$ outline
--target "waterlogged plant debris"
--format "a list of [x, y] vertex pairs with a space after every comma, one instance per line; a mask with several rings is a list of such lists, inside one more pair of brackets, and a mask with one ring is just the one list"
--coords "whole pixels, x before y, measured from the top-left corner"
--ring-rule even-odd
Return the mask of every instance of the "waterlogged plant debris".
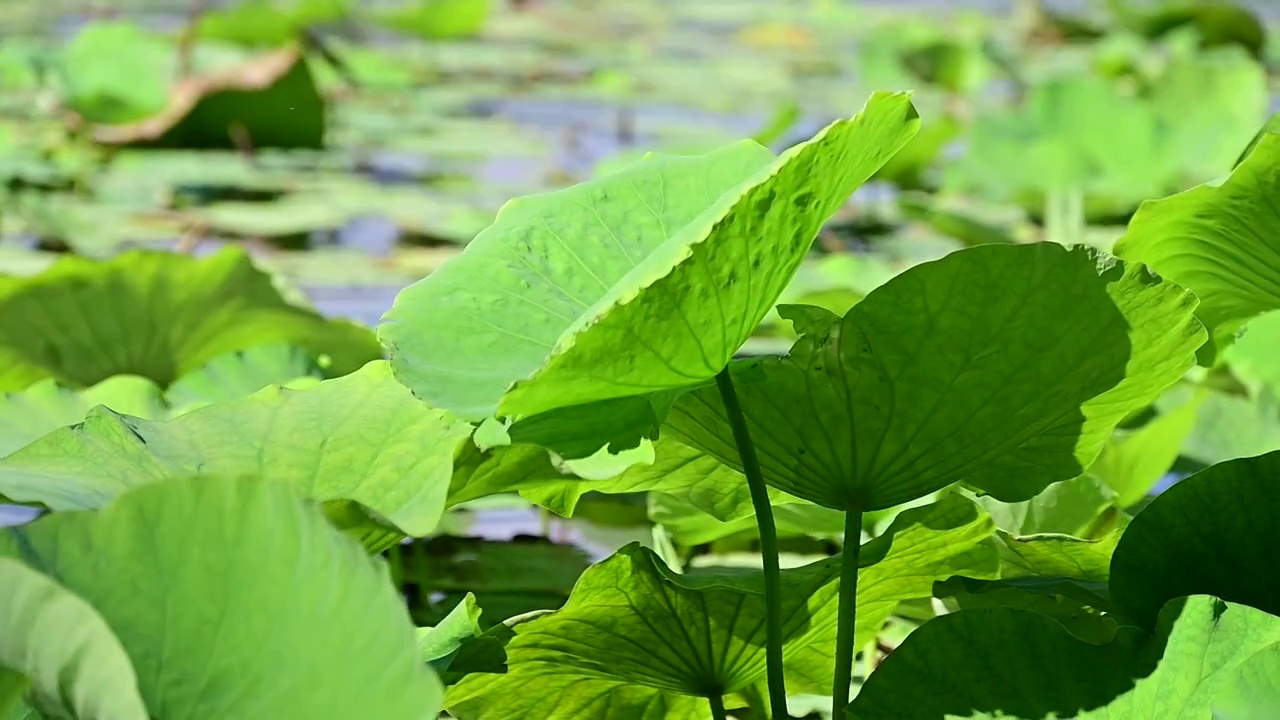
[[822, 223], [915, 132], [919, 122], [907, 94], [879, 93], [857, 117], [835, 123], [813, 139], [775, 158], [761, 146], [747, 140], [703, 156], [652, 156], [620, 172], [566, 189], [511, 201], [457, 259], [401, 293], [379, 329], [399, 378], [429, 403], [475, 420], [497, 414], [520, 418], [568, 406], [683, 387], [710, 380], [724, 367], [786, 287]]
[[328, 358], [330, 374], [347, 374], [382, 354], [371, 332], [347, 321], [325, 319], [313, 311], [288, 303], [268, 275], [255, 267], [246, 252], [230, 246], [204, 258], [154, 251], [130, 251], [105, 262], [65, 256], [40, 275], [25, 278], [0, 276], [0, 391], [22, 390], [40, 379], [52, 378], [73, 387], [91, 386], [117, 374], [140, 375], [164, 387], [225, 353], [267, 344], [285, 343]]
[[90, 131], [94, 141], [106, 145], [124, 145], [153, 148], [210, 149], [308, 148], [318, 149], [324, 146], [325, 107], [302, 51], [291, 46], [254, 57], [241, 64], [209, 74], [182, 79], [171, 88], [167, 105], [156, 114], [128, 124], [94, 125]]
[[[53, 514], [21, 527], [0, 530], [0, 555], [46, 576], [98, 613], [128, 656], [146, 712], [141, 717], [263, 718], [343, 720], [359, 717], [416, 720], [436, 715], [444, 693], [437, 677], [419, 658], [406, 608], [388, 581], [386, 567], [369, 558], [358, 544], [334, 530], [314, 505], [301, 500], [282, 483], [222, 479], [169, 481], [139, 488], [96, 512]], [[127, 668], [101, 666], [94, 655], [81, 655], [63, 667], [85, 682], [85, 673], [112, 672], [123, 683], [130, 676]], [[70, 626], [62, 625], [37, 639], [45, 653]], [[11, 584], [5, 583], [6, 601], [12, 603]], [[285, 662], [281, 658], [305, 658], [305, 662]], [[111, 690], [125, 693], [127, 683]], [[60, 611], [46, 603], [45, 612]]]
[[392, 378], [386, 363], [378, 360], [355, 373], [301, 391], [271, 386], [249, 397], [208, 406], [166, 422], [151, 422], [98, 407], [78, 426], [60, 429], [10, 456], [0, 466], [0, 495], [19, 502], [38, 502], [54, 510], [96, 509], [135, 486], [181, 477], [251, 477], [259, 481], [284, 484], [306, 497], [322, 501], [356, 501], [405, 535], [423, 536], [435, 529], [444, 510], [455, 454], [472, 427], [420, 402]]
[[[827, 507], [868, 511], [892, 507], [962, 480], [1006, 502], [1029, 499], [1050, 483], [1078, 476], [1093, 462], [1113, 428], [1130, 412], [1144, 407], [1191, 366], [1205, 333], [1193, 316], [1195, 299], [1182, 288], [1152, 276], [1141, 266], [1113, 262], [1090, 250], [1046, 244], [974, 247], [910, 269], [874, 291], [842, 318], [815, 307], [787, 309], [803, 336], [786, 358], [736, 362], [740, 398], [767, 482], [779, 489]], [[674, 438], [741, 469], [720, 396], [705, 387], [680, 398], [667, 419]]]

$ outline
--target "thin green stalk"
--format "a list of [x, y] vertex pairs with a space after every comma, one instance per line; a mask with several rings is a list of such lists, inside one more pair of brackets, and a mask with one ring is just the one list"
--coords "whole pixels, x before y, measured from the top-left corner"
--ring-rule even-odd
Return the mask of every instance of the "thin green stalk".
[[768, 717], [768, 708], [762, 692], [762, 684], [756, 683], [738, 692], [746, 699], [748, 711], [748, 716], [752, 718], [759, 718], [763, 719]]
[[716, 694], [712, 694], [708, 699], [711, 707], [711, 711], [713, 720], [727, 720], [727, 716], [723, 701], [723, 696]]
[[398, 589], [402, 589], [404, 584], [404, 567], [402, 555], [402, 544], [398, 543], [387, 550], [387, 556], [390, 572], [393, 582]]
[[1046, 193], [1044, 219], [1045, 240], [1065, 245], [1079, 244], [1083, 242], [1086, 226], [1083, 191], [1077, 187], [1070, 186], [1054, 189]]
[[783, 720], [789, 717], [787, 711], [782, 649], [781, 584], [776, 528], [766, 486], [749, 432], [729, 371], [727, 367], [717, 375], [716, 380], [742, 463], [750, 493], [759, 533], [764, 574], [764, 585], [766, 604], [766, 641], [767, 683], [773, 720]]
[[842, 715], [849, 702], [855, 651], [854, 645], [855, 641], [859, 557], [861, 543], [862, 511], [846, 511], [839, 592], [837, 635], [835, 657], [835, 675], [833, 687], [833, 710], [837, 716]]

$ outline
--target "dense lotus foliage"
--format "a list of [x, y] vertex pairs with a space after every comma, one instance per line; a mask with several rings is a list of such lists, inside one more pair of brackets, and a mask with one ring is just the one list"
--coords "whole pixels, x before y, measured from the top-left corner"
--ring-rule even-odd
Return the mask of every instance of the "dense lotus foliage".
[[[1224, 9], [1121, 14], [1132, 37], [1172, 37], [1168, 63], [1149, 78], [1142, 54], [1118, 43], [1093, 57], [1094, 76], [1035, 78], [1020, 108], [975, 119], [968, 156], [940, 178], [927, 170], [967, 119], [952, 106], [936, 121], [913, 91], [874, 91], [860, 110], [775, 153], [792, 107], [755, 137], [691, 152], [647, 152], [616, 160], [581, 182], [508, 200], [462, 250], [401, 291], [376, 327], [326, 317], [239, 246], [198, 254], [136, 249], [98, 259], [70, 254], [38, 272], [0, 276], [0, 504], [30, 511], [33, 520], [0, 528], [0, 720], [814, 720], [1259, 720], [1280, 718], [1280, 370], [1280, 121], [1259, 124], [1266, 80], [1252, 26]], [[130, 24], [94, 25], [63, 53], [64, 101], [91, 142], [114, 149], [228, 143], [217, 105], [261, 93], [296, 104], [301, 121], [263, 112], [259, 137], [293, 149], [322, 144], [325, 120], [308, 29], [355, 13], [345, 0], [310, 0], [210, 10], [191, 31], [255, 52], [258, 86], [236, 72], [170, 86], [151, 67], [172, 49]], [[1038, 235], [1027, 238], [915, 194], [899, 199], [901, 212], [960, 241], [927, 258], [880, 266], [860, 255], [816, 252], [859, 188], [880, 181], [913, 191], [978, 188], [1040, 213]], [[913, 78], [958, 97], [980, 85], [993, 59], [962, 27], [953, 37], [905, 30], [892, 49]], [[490, 3], [447, 0], [378, 11], [377, 26], [434, 40], [470, 35], [487, 20]], [[534, 508], [544, 537], [464, 537], [480, 514]], [[129, 86], [91, 66], [108, 49], [137, 73]], [[337, 214], [360, 213], [347, 186], [323, 191]], [[1120, 215], [1116, 235], [1103, 242], [1085, 232], [1087, 223]], [[594, 533], [564, 543], [555, 530], [586, 517]]]
[[[1256, 718], [1275, 705], [1280, 609], [1271, 565], [1280, 542], [1268, 501], [1278, 453], [1212, 465], [1132, 513], [1155, 479], [1142, 463], [1168, 467], [1167, 451], [1143, 433], [1187, 434], [1177, 408], [1135, 427], [1131, 421], [1233, 346], [1233, 331], [1276, 307], [1270, 284], [1234, 280], [1280, 273], [1269, 238], [1278, 137], [1264, 132], [1227, 180], [1143, 205], [1113, 255], [1051, 242], [979, 245], [903, 271], [841, 314], [809, 304], [778, 308], [798, 338], [786, 354], [736, 360], [735, 353], [778, 300], [825, 218], [913, 137], [920, 123], [907, 93], [876, 93], [861, 112], [778, 156], [748, 140], [701, 156], [654, 156], [570, 189], [513, 201], [458, 259], [403, 292], [377, 332], [389, 355], [380, 359], [354, 327], [325, 321], [276, 293], [244, 256], [229, 251], [201, 260], [138, 251], [109, 262], [68, 261], [28, 280], [10, 279], [4, 302], [58, 312], [54, 296], [128, 321], [133, 294], [97, 290], [150, 281], [174, 317], [137, 331], [85, 336], [55, 321], [34, 345], [26, 313], [0, 317], [11, 389], [0, 406], [0, 497], [49, 512], [0, 534], [1, 704], [13, 718], [290, 717], [624, 718], [787, 717], [800, 697], [827, 695], [848, 718], [940, 720], [951, 717]], [[439, 533], [450, 507], [513, 491], [568, 517], [585, 493], [650, 492], [678, 538], [707, 532], [679, 520], [690, 513], [757, 532], [763, 558], [735, 566], [689, 567], [664, 544], [630, 544], [584, 571], [559, 607], [481, 623], [485, 600], [469, 593], [445, 617], [417, 631], [377, 554], [391, 548], [395, 574], [406, 573], [399, 542]], [[871, 672], [854, 672], [894, 616], [929, 596], [944, 605]], [[798, 528], [843, 539], [840, 553], [781, 566], [777, 540]], [[231, 283], [259, 283], [198, 327], [179, 318]]]

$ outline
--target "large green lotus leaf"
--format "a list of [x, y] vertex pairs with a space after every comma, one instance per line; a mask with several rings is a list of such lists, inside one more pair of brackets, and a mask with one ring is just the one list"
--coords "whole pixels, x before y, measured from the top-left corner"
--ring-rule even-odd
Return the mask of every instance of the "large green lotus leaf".
[[[576, 489], [583, 482], [569, 476], [554, 465], [548, 452], [540, 447], [529, 445], [505, 445], [482, 450], [473, 441], [464, 443], [459, 447], [453, 463], [453, 472], [448, 493], [448, 505], [453, 506], [496, 494], [562, 488]], [[558, 509], [566, 516], [572, 515], [578, 493], [571, 493], [572, 501]]]
[[1270, 103], [1266, 69], [1239, 48], [1219, 48], [1211, 50], [1185, 54], [1169, 63], [1150, 88], [1149, 95], [1154, 111], [1162, 118], [1165, 132], [1163, 142], [1171, 158], [1180, 164], [1178, 169], [1193, 182], [1211, 179], [1229, 171], [1240, 152], [1253, 136]]
[[1280, 716], [1280, 644], [1276, 644], [1258, 653], [1234, 669], [1230, 677], [1220, 685], [1213, 703], [1214, 720], [1267, 720]]
[[24, 390], [0, 394], [0, 458], [59, 428], [82, 421], [92, 407], [103, 405], [121, 414], [152, 420], [166, 419], [212, 403], [244, 397], [268, 385], [281, 384], [295, 389], [309, 386], [319, 381], [317, 368], [313, 358], [302, 350], [288, 346], [264, 345], [230, 353], [215, 359], [203, 367], [180, 378], [166, 392], [149, 379], [133, 375], [115, 375], [91, 387], [78, 390], [63, 385], [52, 379], [42, 380]]
[[[558, 611], [515, 626], [515, 636], [507, 646], [511, 683], [536, 668], [553, 675], [575, 675], [698, 697], [732, 693], [749, 686], [765, 673], [763, 577], [761, 571], [739, 568], [702, 569], [682, 575], [672, 573], [652, 551], [633, 544], [584, 572], [567, 603]], [[784, 640], [792, 650], [801, 647], [814, 637], [826, 634], [834, 625], [838, 559], [829, 559], [803, 567], [784, 570], [782, 608]], [[509, 691], [492, 688], [491, 693], [500, 695]]]
[[39, 714], [24, 703], [20, 702], [17, 706], [13, 708], [10, 715], [4, 716], [7, 720], [48, 720]]
[[90, 409], [98, 405], [104, 405], [120, 413], [150, 419], [164, 418], [168, 413], [161, 389], [148, 379], [128, 374], [109, 378], [89, 388], [77, 390], [66, 387], [51, 379], [42, 380], [24, 390], [0, 394], [0, 457], [4, 457], [54, 430], [83, 420]]
[[753, 141], [743, 141], [702, 156], [653, 156], [611, 175], [563, 190], [510, 201], [459, 257], [401, 293], [379, 330], [401, 380], [431, 404], [477, 420], [496, 413], [521, 418], [568, 406], [677, 388], [709, 380], [724, 367], [772, 306], [796, 270], [823, 222], [914, 133], [919, 123], [907, 93], [877, 93], [858, 116], [837, 123], [776, 159]]
[[487, 632], [481, 627], [479, 620], [482, 611], [472, 593], [468, 592], [458, 604], [436, 626], [417, 629], [417, 643], [422, 660], [430, 664], [448, 685], [473, 672], [505, 673], [506, 658], [505, 645], [513, 634], [509, 627], [500, 622]]
[[1189, 404], [1197, 405], [1197, 420], [1192, 432], [1181, 449], [1182, 455], [1205, 466], [1238, 458], [1258, 455], [1280, 449], [1280, 401], [1270, 389], [1261, 386], [1249, 397], [1224, 389], [1191, 385], [1172, 388], [1156, 404], [1164, 412], [1173, 412]]
[[847, 712], [849, 720], [946, 720], [950, 718], [1041, 720], [1054, 717], [1081, 720], [1201, 720], [1208, 718], [1216, 690], [1233, 671], [1252, 656], [1280, 644], [1280, 619], [1249, 607], [1233, 605], [1209, 596], [1195, 596], [1169, 604], [1154, 635], [1146, 638], [1133, 628], [1122, 628], [1110, 643], [1098, 646], [1078, 640], [1053, 618], [1031, 612], [1007, 609], [964, 611], [934, 619], [912, 633], [868, 679]]
[[356, 501], [408, 535], [421, 536], [433, 531], [443, 514], [456, 451], [472, 430], [468, 424], [423, 404], [393, 378], [386, 362], [375, 361], [353, 374], [323, 382], [303, 391], [271, 386], [249, 397], [202, 408], [172, 420], [153, 422], [122, 415], [105, 408], [95, 409], [81, 425], [60, 429], [0, 461], [0, 494], [18, 502], [37, 502], [55, 510], [95, 509], [132, 487], [171, 478], [196, 476], [253, 477], [286, 485], [316, 501]]
[[1103, 585], [1064, 578], [1032, 576], [1012, 579], [978, 580], [958, 576], [934, 585], [934, 597], [944, 599], [951, 609], [967, 610], [989, 608], [1010, 608], [1029, 611], [1051, 617], [1060, 623], [1075, 637], [1093, 644], [1103, 644], [1113, 640], [1120, 624], [1114, 615], [1107, 614], [1110, 610], [1110, 604]]
[[[149, 716], [138, 689], [138, 682], [130, 659], [107, 623], [90, 605], [48, 577], [16, 560], [0, 556], [0, 623], [0, 670], [16, 671], [30, 679], [30, 689], [35, 704], [56, 717], [97, 718], [104, 720], [147, 720]], [[3, 693], [0, 691], [0, 713], [4, 711]]]
[[137, 488], [97, 512], [55, 513], [0, 534], [0, 555], [18, 558], [83, 599], [105, 619], [133, 663], [150, 718], [270, 718], [310, 720], [368, 717], [413, 720], [434, 718], [442, 705], [442, 686], [418, 656], [411, 623], [383, 564], [369, 558], [360, 546], [332, 528], [319, 511], [282, 484], [246, 479], [173, 480]]
[[[587, 492], [610, 493], [662, 492], [722, 522], [733, 522], [753, 517], [749, 490], [742, 474], [700, 451], [666, 438], [660, 438], [652, 443], [654, 454], [653, 462], [640, 462], [611, 477], [589, 480], [573, 474], [562, 464], [557, 464], [543, 447], [526, 444], [499, 445], [482, 451], [473, 443], [467, 443], [455, 457], [454, 473], [449, 494], [449, 504], [454, 505], [501, 492], [540, 493], [537, 502], [566, 517], [573, 514], [578, 497]], [[770, 488], [770, 500], [776, 505], [800, 502], [798, 498]], [[556, 505], [545, 501], [550, 497], [560, 498]]]
[[1168, 181], [1176, 161], [1166, 154], [1156, 113], [1108, 79], [1088, 73], [1068, 73], [1032, 84], [1025, 103], [1012, 112], [979, 115], [972, 127], [970, 145], [961, 160], [948, 168], [949, 180], [989, 196], [1011, 199], [1020, 196], [1043, 197], [1045, 193], [1066, 188], [1079, 188], [1090, 197], [1105, 197], [1129, 207], [1159, 192]]
[[1255, 393], [1265, 390], [1280, 396], [1280, 369], [1274, 359], [1280, 352], [1280, 311], [1272, 311], [1263, 314], [1249, 321], [1239, 337], [1231, 346], [1224, 350], [1222, 356], [1225, 363], [1229, 365], [1233, 375], [1243, 382]]
[[1269, 134], [1273, 134], [1280, 133], [1280, 112], [1275, 112], [1270, 115], [1235, 161], [1234, 165], [1238, 165], [1246, 159], [1252, 152], [1258, 143]]
[[1120, 531], [1114, 531], [1097, 540], [1087, 540], [1066, 535], [1046, 534], [1019, 537], [1000, 530], [998, 534], [999, 580], [985, 580], [966, 577], [955, 577], [934, 586], [934, 596], [948, 598], [961, 609], [1007, 607], [1029, 610], [1054, 617], [1078, 638], [1095, 643], [1107, 642], [1113, 637], [1118, 626], [1116, 617], [1100, 614], [1113, 612], [1107, 586], [1110, 559], [1120, 536]]
[[425, 661], [434, 665], [441, 663], [445, 668], [437, 666], [437, 670], [447, 669], [447, 662], [462, 646], [467, 640], [481, 635], [483, 631], [479, 624], [481, 611], [472, 593], [467, 593], [462, 600], [437, 625], [430, 627], [418, 628], [417, 641], [420, 657]]
[[[165, 400], [180, 412], [249, 395], [269, 385], [285, 385], [296, 388], [308, 387], [324, 376], [313, 355], [304, 350], [288, 345], [261, 345], [232, 352], [214, 359], [197, 370], [181, 377], [165, 391]], [[118, 411], [137, 415], [114, 407]]]
[[351, 372], [382, 354], [371, 332], [347, 322], [326, 320], [313, 311], [289, 304], [275, 287], [272, 278], [255, 267], [246, 252], [231, 246], [204, 258], [159, 251], [129, 251], [105, 262], [67, 256], [36, 277], [0, 277], [0, 391], [20, 390], [43, 378], [53, 378], [72, 386], [90, 386], [114, 375], [135, 374], [165, 386], [226, 353], [265, 344], [286, 343], [329, 358], [331, 375]]
[[1001, 576], [1005, 578], [1031, 576], [1067, 578], [1105, 584], [1110, 576], [1110, 563], [1123, 532], [1116, 530], [1096, 540], [1092, 540], [1057, 534], [1044, 534], [1018, 537], [999, 530], [1001, 565]]
[[1161, 414], [1137, 429], [1131, 430], [1118, 430], [1107, 442], [1098, 458], [1089, 470], [1089, 474], [1100, 479], [1116, 493], [1115, 504], [1123, 508], [1132, 506], [1147, 497], [1152, 488], [1168, 473], [1178, 458], [1180, 450], [1195, 428], [1200, 402], [1193, 401]]
[[591, 456], [604, 447], [615, 453], [636, 447], [645, 439], [655, 439], [666, 415], [680, 391], [673, 391], [617, 398], [571, 406], [539, 414], [513, 424], [508, 431], [511, 442], [536, 444], [547, 448], [566, 459], [579, 459]]
[[1173, 486], [1140, 512], [1127, 527], [1114, 553], [1111, 566], [1111, 594], [1118, 607], [1131, 618], [1150, 627], [1163, 605], [1171, 599], [1192, 594], [1208, 594], [1280, 615], [1280, 576], [1273, 571], [1280, 542], [1280, 525], [1276, 524], [1274, 511], [1275, 479], [1280, 476], [1280, 452], [1217, 464]]
[[[1028, 500], [1050, 483], [1078, 476], [1094, 461], [1113, 429], [1130, 412], [1144, 407], [1191, 366], [1205, 333], [1193, 316], [1195, 298], [1180, 287], [1153, 277], [1143, 266], [1113, 262], [1088, 249], [1044, 244], [976, 246], [912, 268], [872, 292], [841, 319], [808, 309], [799, 324], [810, 331], [786, 357], [735, 363], [739, 396], [767, 483], [826, 507], [877, 510], [901, 504], [961, 480], [1005, 501]], [[738, 469], [742, 468], [718, 391], [703, 387], [678, 399], [667, 420], [673, 437]]]
[[[649, 519], [669, 532], [672, 540], [681, 545], [690, 547], [707, 543], [733, 535], [758, 536], [758, 525], [749, 505], [743, 508], [743, 514], [725, 522], [693, 505], [682, 496], [670, 492], [650, 491], [646, 495]], [[844, 527], [844, 513], [801, 501], [793, 501], [771, 505], [778, 537], [796, 537], [805, 536], [838, 539], [842, 536]]]
[[[1251, 154], [1223, 180], [1207, 183], [1160, 200], [1145, 202], [1131, 220], [1127, 232], [1115, 245], [1115, 254], [1127, 260], [1145, 263], [1163, 276], [1193, 291], [1201, 301], [1196, 313], [1210, 331], [1217, 346], [1228, 345], [1232, 334], [1252, 317], [1280, 307], [1280, 220], [1271, 208], [1272, 199], [1280, 192], [1280, 135], [1269, 134], [1261, 138]], [[1208, 360], [1216, 350], [1206, 347]]]
[[29, 688], [30, 683], [26, 677], [14, 671], [0, 668], [0, 718], [7, 720], [25, 720], [34, 716], [34, 712], [27, 703], [24, 697]]
[[[652, 463], [634, 465], [615, 477], [599, 482], [590, 483], [586, 488], [597, 492], [620, 493], [654, 491], [666, 493], [721, 521], [728, 522], [753, 516], [754, 511], [745, 477], [742, 473], [699, 450], [664, 437], [653, 443], [654, 459]], [[772, 488], [769, 494], [771, 503], [778, 504], [798, 502], [797, 498]]]
[[518, 667], [505, 674], [474, 674], [449, 689], [446, 704], [451, 715], [461, 720], [510, 720], [524, 718], [544, 720], [579, 720], [586, 717], [595, 720], [706, 720], [711, 713], [706, 699], [662, 691], [657, 689], [568, 672], [558, 672], [554, 666], [526, 664]]
[[1078, 477], [1051, 484], [1031, 499], [1013, 503], [1003, 502], [986, 495], [976, 497], [976, 501], [988, 512], [1001, 530], [1019, 536], [1051, 533], [1064, 535], [1083, 536], [1099, 517], [1114, 506], [1116, 494], [1106, 483], [1096, 476], [1087, 473]]

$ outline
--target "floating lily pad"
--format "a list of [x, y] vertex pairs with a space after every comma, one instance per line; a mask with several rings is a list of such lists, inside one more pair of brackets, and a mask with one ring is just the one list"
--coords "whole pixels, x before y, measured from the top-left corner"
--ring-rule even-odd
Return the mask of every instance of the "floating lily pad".
[[[150, 485], [124, 495], [103, 510], [85, 513], [57, 513], [0, 533], [0, 556], [18, 560], [53, 580], [94, 608], [114, 633], [135, 670], [147, 717], [352, 718], [366, 715], [397, 720], [418, 720], [440, 711], [442, 685], [419, 658], [406, 610], [388, 581], [385, 567], [370, 559], [356, 543], [336, 532], [312, 504], [302, 502], [282, 483], [224, 480], [178, 480]], [[305, 657], [307, 662], [281, 662], [287, 657]]]
[[349, 322], [326, 320], [312, 311], [289, 304], [274, 286], [272, 278], [255, 267], [246, 252], [230, 247], [202, 259], [167, 252], [131, 251], [104, 262], [66, 256], [41, 274], [29, 278], [0, 277], [0, 391], [18, 390], [47, 377], [80, 388], [119, 374], [139, 375], [165, 386], [225, 353], [267, 344], [287, 343], [328, 358], [330, 374], [343, 375], [382, 355], [373, 334]]
[[196, 32], [198, 37], [218, 40], [256, 47], [276, 47], [299, 38], [301, 34], [312, 26], [339, 21], [347, 17], [351, 10], [350, 0], [240, 0], [225, 7], [205, 8], [198, 17]]
[[491, 0], [399, 0], [399, 7], [382, 5], [374, 17], [376, 21], [388, 28], [427, 39], [455, 38], [473, 36], [483, 28], [491, 13], [493, 4]]
[[624, 171], [568, 189], [512, 201], [457, 259], [403, 292], [379, 329], [389, 347], [398, 377], [428, 402], [475, 420], [500, 412], [518, 418], [567, 406], [690, 385], [710, 379], [724, 366], [768, 311], [794, 273], [822, 222], [911, 136], [918, 123], [907, 94], [874, 95], [860, 116], [833, 124], [814, 139], [777, 157], [747, 140], [701, 157], [653, 157]]
[[169, 81], [158, 68], [169, 68], [173, 61], [174, 48], [171, 42], [134, 24], [125, 22], [100, 22], [87, 25], [75, 35], [63, 50], [59, 58], [65, 90], [65, 101], [86, 120], [95, 123], [125, 123], [140, 120], [163, 109], [168, 99]]
[[[1091, 464], [1118, 423], [1130, 412], [1142, 409], [1191, 366], [1205, 333], [1193, 316], [1194, 296], [1177, 286], [1154, 277], [1143, 266], [1117, 263], [1090, 250], [1047, 244], [977, 246], [910, 269], [869, 294], [842, 319], [822, 309], [803, 306], [788, 311], [804, 335], [788, 357], [735, 363], [738, 391], [767, 483], [791, 494], [834, 509], [878, 510], [901, 504], [961, 480], [1007, 502], [1030, 499], [1050, 483], [1078, 476]], [[700, 388], [679, 399], [667, 419], [674, 438], [742, 469], [720, 397], [712, 388]]]

